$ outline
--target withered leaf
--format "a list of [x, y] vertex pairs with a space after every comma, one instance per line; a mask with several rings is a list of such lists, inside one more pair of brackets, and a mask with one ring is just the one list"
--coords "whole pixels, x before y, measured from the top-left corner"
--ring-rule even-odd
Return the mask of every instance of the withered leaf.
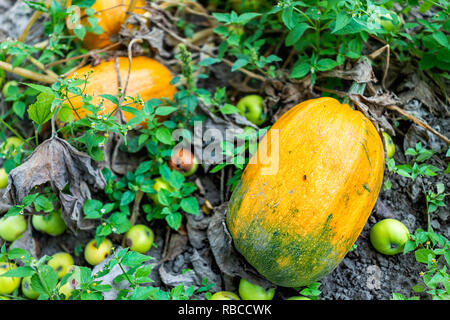
[[[60, 199], [62, 216], [68, 227], [74, 231], [76, 228], [87, 229], [94, 227], [93, 221], [83, 219], [82, 207], [85, 200], [91, 198], [91, 191], [95, 191], [104, 188], [106, 184], [105, 180], [98, 168], [94, 167], [91, 162], [91, 158], [86, 154], [77, 150], [64, 140], [57, 137], [53, 137], [40, 144], [33, 152], [22, 164], [11, 171], [9, 176], [7, 189], [5, 195], [10, 204], [16, 205], [21, 204], [24, 197], [34, 191], [36, 187], [40, 187], [45, 184], [49, 184], [53, 191]], [[67, 187], [68, 192], [62, 192]]]
[[217, 207], [208, 227], [207, 233], [211, 248], [217, 264], [222, 272], [228, 276], [244, 278], [267, 289], [275, 286], [256, 271], [245, 259], [245, 258], [236, 251], [232, 243], [232, 238], [226, 227], [225, 218], [228, 204], [227, 202]]

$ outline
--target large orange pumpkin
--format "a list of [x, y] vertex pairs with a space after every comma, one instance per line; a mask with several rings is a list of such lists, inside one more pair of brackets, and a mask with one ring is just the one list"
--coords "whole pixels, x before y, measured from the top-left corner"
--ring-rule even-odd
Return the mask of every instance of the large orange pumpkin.
[[[266, 165], [261, 158], [253, 158], [244, 170], [241, 181], [234, 191], [227, 212], [227, 226], [237, 249], [255, 269], [273, 283], [288, 287], [297, 287], [307, 285], [330, 273], [340, 262], [359, 236], [376, 202], [383, 179], [384, 167], [384, 153], [382, 141], [374, 126], [363, 114], [332, 98], [324, 97], [303, 102], [292, 108], [275, 123], [260, 143], [258, 152], [269, 155]], [[278, 154], [278, 170], [265, 175], [263, 171], [275, 163]], [[273, 143], [278, 143], [279, 152], [271, 148]], [[271, 141], [275, 136], [278, 129], [278, 140]]]
[[[102, 34], [86, 33], [82, 43], [90, 50], [99, 48], [103, 48], [113, 43], [110, 39], [111, 36], [119, 33], [121, 25], [125, 22], [126, 12], [129, 6], [130, 0], [96, 0], [92, 7], [96, 12], [94, 16], [99, 19], [98, 24], [104, 31]], [[139, 14], [144, 14], [146, 10], [140, 9], [146, 5], [144, 0], [138, 0], [135, 8], [133, 12]], [[83, 25], [87, 25], [87, 17], [85, 17], [80, 20]]]
[[[176, 88], [170, 84], [172, 77], [171, 73], [165, 66], [153, 59], [147, 57], [141, 56], [132, 59], [131, 70], [126, 93], [126, 96], [137, 97], [138, 94], [144, 102], [153, 98], [159, 99], [164, 98], [172, 99], [176, 92]], [[81, 78], [92, 70], [87, 83], [83, 93], [94, 96], [90, 104], [97, 105], [104, 99], [104, 114], [111, 113], [118, 106], [112, 102], [98, 96], [104, 94], [118, 95], [119, 91], [119, 84], [115, 59], [102, 62], [98, 65], [94, 67], [86, 66], [77, 70], [67, 77], [71, 78], [75, 76]], [[75, 119], [83, 118], [91, 112], [83, 108], [82, 98], [79, 96], [70, 96], [70, 105], [74, 108], [73, 113]], [[129, 65], [129, 60], [125, 57], [118, 57], [120, 79], [124, 87], [127, 79]], [[134, 116], [130, 113], [124, 111], [124, 117], [128, 121]], [[143, 108], [140, 104], [134, 107]]]

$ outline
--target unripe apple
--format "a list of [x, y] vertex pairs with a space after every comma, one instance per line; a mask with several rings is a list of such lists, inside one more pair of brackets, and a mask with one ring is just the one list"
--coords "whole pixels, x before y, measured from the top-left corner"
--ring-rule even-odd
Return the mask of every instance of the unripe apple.
[[12, 151], [10, 153], [12, 157], [15, 157], [17, 155], [17, 151], [16, 150], [22, 145], [23, 141], [17, 137], [13, 136], [12, 137], [8, 137], [5, 142], [4, 141], [0, 147], [0, 152], [4, 154], [8, 153], [8, 151]]
[[236, 106], [240, 110], [240, 114], [245, 117], [251, 122], [258, 126], [262, 125], [267, 119], [267, 115], [263, 113], [263, 98], [258, 95], [248, 95], [239, 100]]
[[384, 219], [374, 225], [370, 231], [370, 240], [374, 248], [379, 252], [388, 255], [394, 255], [402, 252], [406, 243], [409, 239], [409, 231], [405, 225], [401, 222], [395, 219]]
[[291, 297], [290, 297], [287, 299], [285, 300], [311, 300], [310, 298], [303, 296], [293, 296]]
[[[5, 295], [10, 294], [16, 290], [20, 285], [21, 281], [21, 278], [15, 277], [0, 277], [0, 295]], [[5, 273], [9, 271], [9, 270], [16, 269], [17, 267], [14, 263], [0, 262], [0, 275]]]
[[59, 252], [59, 253], [54, 254], [47, 264], [55, 270], [58, 274], [58, 278], [61, 279], [70, 271], [74, 264], [74, 261], [71, 255], [67, 253], [63, 252]]
[[46, 215], [33, 215], [32, 220], [32, 224], [35, 229], [44, 233], [46, 233], [52, 236], [56, 236], [60, 235], [64, 233], [66, 229], [66, 225], [63, 219], [62, 219], [60, 211], [53, 211]]
[[143, 254], [147, 252], [152, 246], [154, 239], [154, 234], [152, 230], [145, 225], [139, 224], [132, 227], [126, 234], [126, 243], [128, 247], [132, 250]]
[[21, 286], [23, 295], [28, 298], [33, 300], [38, 298], [40, 295], [40, 293], [34, 290], [33, 289], [31, 285], [31, 280], [32, 276], [29, 276], [22, 279], [22, 284]]
[[[154, 179], [155, 183], [153, 186], [153, 189], [158, 192], [162, 189], [164, 189], [170, 192], [172, 192], [176, 190], [176, 189], [171, 186], [168, 182], [161, 177], [158, 177]], [[163, 206], [163, 204], [159, 201], [157, 192], [156, 194], [147, 194], [148, 198], [152, 200], [153, 200], [154, 203], [160, 206]]]
[[8, 174], [7, 174], [5, 169], [4, 168], [0, 168], [0, 189], [2, 189], [7, 187], [8, 178]]
[[186, 177], [187, 177], [195, 173], [198, 167], [198, 161], [194, 154], [190, 150], [181, 148], [172, 155], [171, 159], [168, 164], [169, 168], [180, 172]]
[[395, 145], [391, 137], [388, 133], [383, 131], [382, 133], [383, 137], [385, 150], [386, 156], [389, 159], [393, 157], [395, 153]]
[[7, 241], [12, 242], [16, 240], [24, 233], [27, 228], [27, 224], [26, 220], [23, 215], [18, 215], [0, 218], [0, 237]]
[[96, 244], [95, 239], [91, 240], [86, 246], [84, 251], [84, 255], [85, 259], [90, 265], [94, 266], [100, 263], [107, 257], [110, 255], [112, 247], [112, 243], [109, 239], [105, 238], [101, 244], [99, 245]]
[[383, 28], [385, 30], [388, 32], [394, 32], [399, 31], [402, 25], [402, 21], [401, 21], [399, 16], [394, 12], [392, 11], [387, 12], [389, 13], [379, 14], [376, 18], [376, 20]]
[[239, 286], [239, 296], [240, 296], [242, 300], [272, 300], [275, 294], [275, 289], [273, 288], [266, 290], [262, 287], [258, 285], [253, 284], [243, 278], [241, 278]]
[[220, 291], [215, 293], [211, 296], [210, 300], [240, 300], [240, 299], [238, 295], [232, 292], [226, 291]]

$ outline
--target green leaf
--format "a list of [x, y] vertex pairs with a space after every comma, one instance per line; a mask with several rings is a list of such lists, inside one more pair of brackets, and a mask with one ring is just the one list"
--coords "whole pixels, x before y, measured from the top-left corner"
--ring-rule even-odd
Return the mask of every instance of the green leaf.
[[65, 122], [72, 122], [74, 121], [74, 117], [72, 109], [70, 106], [65, 104], [60, 109], [58, 113], [58, 117], [60, 121]]
[[54, 94], [50, 94], [43, 92], [37, 96], [37, 101], [29, 106], [28, 110], [28, 114], [29, 118], [39, 125], [41, 125], [50, 120], [53, 114], [52, 110], [52, 103], [55, 98]]
[[302, 63], [294, 67], [290, 76], [292, 78], [297, 78], [295, 79], [302, 78], [307, 75], [310, 71], [311, 66], [310, 65], [309, 63]]
[[170, 227], [175, 230], [178, 230], [179, 226], [180, 227], [182, 219], [182, 215], [180, 213], [176, 212], [174, 213], [172, 213], [166, 216], [165, 219]]
[[339, 12], [336, 18], [336, 21], [335, 26], [332, 32], [333, 33], [334, 33], [340, 30], [346, 26], [348, 25], [352, 18], [352, 17], [345, 12]]
[[165, 127], [161, 127], [156, 130], [155, 136], [158, 140], [164, 144], [170, 145], [174, 142], [171, 136], [171, 133], [169, 129]]
[[181, 208], [186, 212], [195, 215], [197, 215], [199, 210], [199, 205], [197, 199], [194, 197], [183, 198], [180, 204]]
[[230, 104], [225, 104], [224, 106], [220, 108], [220, 112], [223, 114], [231, 114], [238, 113], [241, 111], [238, 108]]
[[238, 58], [233, 65], [231, 71], [232, 69], [232, 73], [233, 72], [247, 65], [249, 62], [248, 58]]
[[317, 66], [317, 70], [322, 71], [327, 71], [332, 69], [336, 66], [336, 62], [335, 61], [331, 59], [326, 58], [318, 61]]
[[418, 262], [427, 264], [428, 262], [428, 256], [431, 255], [434, 257], [434, 254], [432, 250], [426, 249], [419, 249], [415, 251], [415, 255], [416, 259]]
[[26, 277], [33, 275], [35, 272], [32, 267], [24, 266], [22, 267], [18, 267], [14, 269], [12, 269], [0, 275], [0, 277], [15, 277], [19, 278]]
[[127, 192], [124, 192], [121, 198], [120, 205], [121, 206], [125, 206], [129, 204], [134, 200], [135, 196], [135, 194], [134, 193], [130, 191], [125, 191]]
[[179, 109], [175, 107], [158, 107], [155, 112], [156, 115], [165, 116], [170, 114]]
[[301, 24], [297, 24], [288, 34], [286, 38], [285, 43], [286, 46], [290, 46], [296, 43], [301, 37], [306, 30], [311, 27], [308, 24], [304, 23], [299, 23]]
[[152, 257], [133, 251], [128, 251], [122, 260], [122, 263], [126, 266], [130, 268], [135, 268], [141, 266], [144, 262], [152, 259]]

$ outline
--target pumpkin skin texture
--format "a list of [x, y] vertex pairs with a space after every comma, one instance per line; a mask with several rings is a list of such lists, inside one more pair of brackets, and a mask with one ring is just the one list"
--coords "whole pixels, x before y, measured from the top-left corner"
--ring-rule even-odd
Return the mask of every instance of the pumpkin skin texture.
[[[327, 275], [338, 265], [360, 234], [375, 204], [382, 184], [384, 171], [384, 151], [381, 139], [374, 126], [363, 114], [332, 98], [325, 97], [302, 102], [291, 109], [276, 122], [261, 141], [258, 150], [244, 170], [241, 180], [232, 195], [228, 208], [226, 222], [236, 248], [259, 273], [275, 284], [287, 287], [305, 286]], [[275, 174], [263, 174], [263, 169], [273, 163], [275, 156], [267, 156], [268, 162], [264, 163], [264, 157], [255, 160], [258, 154], [264, 155], [271, 150], [271, 139], [279, 128], [279, 167]]]
[[[83, 39], [83, 43], [85, 47], [91, 50], [106, 47], [114, 43], [110, 40], [111, 35], [118, 34], [120, 30], [121, 25], [125, 22], [126, 12], [130, 2], [130, 0], [96, 0], [92, 7], [90, 7], [96, 11], [94, 17], [99, 19], [97, 23], [104, 31], [102, 34], [96, 34], [88, 32]], [[145, 10], [139, 8], [145, 6], [145, 0], [138, 0], [133, 13], [140, 14], [144, 14]], [[84, 25], [88, 25], [87, 17], [81, 19], [81, 23]]]
[[[131, 71], [127, 88], [126, 96], [130, 96], [137, 97], [138, 94], [144, 102], [152, 98], [158, 99], [163, 97], [171, 99], [176, 92], [176, 88], [170, 84], [172, 77], [171, 73], [165, 66], [153, 59], [141, 56], [133, 58], [131, 66]], [[94, 70], [88, 79], [88, 83], [85, 88], [84, 93], [94, 96], [90, 103], [94, 105], [98, 105], [102, 99], [99, 95], [106, 94], [117, 95], [119, 92], [119, 85], [116, 68], [115, 59], [102, 62], [98, 65], [94, 67], [86, 66], [77, 70], [67, 77], [71, 78], [75, 76], [81, 78], [92, 70]], [[72, 111], [76, 120], [83, 118], [90, 112], [82, 107], [83, 103], [81, 97], [72, 95], [69, 100], [76, 111]], [[119, 72], [122, 84], [124, 87], [127, 78], [129, 66], [129, 60], [125, 57], [119, 57]], [[105, 98], [103, 114], [109, 114], [118, 106]], [[128, 121], [134, 117], [130, 112], [123, 111], [124, 117]], [[144, 106], [140, 104], [133, 106], [140, 109]]]

